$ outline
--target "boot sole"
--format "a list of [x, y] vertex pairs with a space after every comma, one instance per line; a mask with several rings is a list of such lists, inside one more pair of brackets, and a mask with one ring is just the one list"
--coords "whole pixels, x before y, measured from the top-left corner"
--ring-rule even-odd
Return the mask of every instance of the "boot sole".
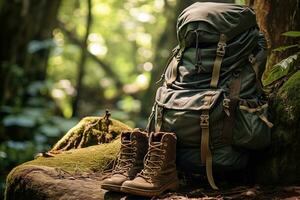
[[176, 191], [179, 186], [179, 184], [177, 180], [176, 182], [168, 184], [162, 187], [158, 190], [149, 190], [136, 188], [124, 186], [121, 187], [121, 192], [122, 192], [134, 195], [150, 197], [157, 196], [161, 194], [167, 190]]
[[111, 191], [120, 192], [121, 190], [121, 186], [108, 184], [102, 184], [101, 187], [103, 189]]

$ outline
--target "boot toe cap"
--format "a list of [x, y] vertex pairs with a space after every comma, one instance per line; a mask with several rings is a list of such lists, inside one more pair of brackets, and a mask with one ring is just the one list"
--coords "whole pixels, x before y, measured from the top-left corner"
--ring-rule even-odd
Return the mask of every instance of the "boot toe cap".
[[119, 175], [114, 175], [111, 177], [106, 179], [102, 182], [101, 187], [103, 189], [114, 191], [120, 191], [121, 185], [127, 180], [129, 179], [126, 176], [122, 175], [117, 174]]
[[145, 179], [138, 177], [137, 176], [134, 180], [130, 180], [126, 181], [122, 184], [122, 188], [133, 188], [145, 190], [153, 190], [155, 188], [155, 184], [154, 186], [151, 182], [147, 182]]

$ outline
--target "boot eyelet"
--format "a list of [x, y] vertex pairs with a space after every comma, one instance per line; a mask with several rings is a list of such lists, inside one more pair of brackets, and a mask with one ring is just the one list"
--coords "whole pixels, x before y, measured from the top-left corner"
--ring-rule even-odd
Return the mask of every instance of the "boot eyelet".
[[163, 153], [166, 153], [166, 150], [163, 150]]
[[133, 147], [133, 151], [137, 151], [137, 147]]
[[161, 155], [161, 158], [164, 159], [165, 159], [165, 155]]
[[163, 165], [163, 161], [159, 161], [160, 165]]

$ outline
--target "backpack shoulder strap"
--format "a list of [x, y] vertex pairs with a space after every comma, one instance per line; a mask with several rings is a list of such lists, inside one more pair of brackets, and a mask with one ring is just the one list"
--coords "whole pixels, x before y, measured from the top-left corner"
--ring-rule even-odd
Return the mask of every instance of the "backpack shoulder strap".
[[251, 64], [252, 68], [255, 73], [256, 77], [256, 86], [259, 91], [259, 92], [263, 93], [264, 92], [263, 90], [263, 86], [261, 81], [259, 77], [259, 64], [258, 64], [256, 59], [254, 55], [252, 53], [249, 57], [249, 61]]
[[225, 52], [227, 37], [225, 34], [220, 34], [220, 38], [218, 44], [216, 54], [216, 56], [213, 67], [212, 76], [210, 84], [211, 89], [212, 88], [217, 88], [218, 83], [219, 79], [221, 66]]
[[241, 78], [240, 74], [239, 74], [232, 76], [234, 77], [232, 81], [229, 86], [229, 98], [223, 100], [223, 104], [225, 111], [226, 114], [224, 120], [222, 138], [223, 144], [231, 144], [232, 142], [232, 134], [234, 126], [235, 120], [236, 110], [238, 106], [239, 102], [239, 95], [241, 87]]

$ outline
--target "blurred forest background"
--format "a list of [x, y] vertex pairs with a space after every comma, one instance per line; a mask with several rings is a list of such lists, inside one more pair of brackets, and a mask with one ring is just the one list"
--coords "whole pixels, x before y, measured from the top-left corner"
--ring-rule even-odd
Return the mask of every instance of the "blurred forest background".
[[[178, 14], [186, 7], [196, 1], [186, 0], [72, 0], [0, 0], [0, 22], [1, 26], [0, 37], [0, 82], [0, 192], [4, 189], [6, 175], [13, 167], [25, 161], [33, 159], [35, 154], [46, 151], [62, 136], [84, 116], [103, 116], [106, 108], [110, 110], [113, 118], [120, 120], [133, 127], [145, 127], [151, 108], [159, 79], [171, 50], [176, 44], [176, 22]], [[297, 37], [285, 37], [280, 34], [299, 28], [299, 0], [274, 1], [262, 0], [236, 1], [230, 0], [218, 1], [244, 4], [248, 4], [257, 10], [258, 21], [268, 40], [269, 52], [268, 69], [283, 58], [295, 51], [295, 45], [299, 47]], [[283, 45], [290, 45], [294, 46], [283, 52], [279, 51], [275, 52], [270, 50]]]

